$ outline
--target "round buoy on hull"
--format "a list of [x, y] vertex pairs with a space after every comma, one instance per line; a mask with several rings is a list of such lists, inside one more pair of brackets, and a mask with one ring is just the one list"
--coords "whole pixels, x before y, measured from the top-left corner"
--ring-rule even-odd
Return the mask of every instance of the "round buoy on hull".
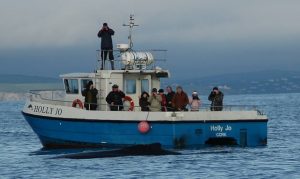
[[143, 134], [147, 133], [148, 131], [149, 133], [150, 127], [150, 126], [148, 122], [146, 121], [141, 121], [140, 123], [139, 121], [138, 127], [138, 131]]

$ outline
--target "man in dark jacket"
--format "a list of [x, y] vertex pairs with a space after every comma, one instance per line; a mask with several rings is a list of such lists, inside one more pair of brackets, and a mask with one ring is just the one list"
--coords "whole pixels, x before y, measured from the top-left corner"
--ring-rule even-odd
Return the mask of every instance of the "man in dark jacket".
[[161, 111], [167, 111], [167, 110], [166, 103], [167, 105], [166, 99], [166, 95], [164, 94], [164, 90], [163, 89], [159, 89], [158, 92], [161, 96], [162, 98], [161, 107], [162, 105]]
[[143, 91], [139, 100], [139, 104], [141, 108], [141, 111], [149, 111], [149, 107], [150, 103], [148, 101], [149, 95], [148, 93], [144, 91], [144, 93]]
[[173, 96], [174, 98], [175, 93], [172, 89], [171, 86], [167, 86], [166, 89], [167, 92], [166, 97], [166, 103], [167, 111], [173, 111], [172, 102]]
[[111, 111], [121, 111], [123, 108], [123, 100], [125, 96], [125, 95], [122, 91], [118, 89], [118, 85], [114, 84], [112, 87], [112, 91], [107, 95], [106, 100], [107, 102], [110, 106]]
[[97, 106], [97, 97], [98, 91], [95, 87], [94, 89], [93, 82], [91, 81], [90, 80], [86, 87], [82, 92], [82, 94], [85, 98], [85, 102], [84, 105], [87, 110], [96, 110]]
[[222, 111], [223, 107], [223, 100], [224, 94], [220, 91], [219, 91], [218, 87], [214, 87], [212, 92], [210, 94], [208, 98], [209, 101], [211, 101], [211, 111]]
[[102, 67], [101, 69], [103, 70], [105, 66], [105, 60], [107, 59], [107, 55], [109, 55], [109, 59], [111, 63], [111, 69], [114, 70], [114, 61], [113, 50], [112, 37], [110, 36], [114, 35], [114, 33], [113, 29], [109, 28], [107, 24], [108, 23], [103, 23], [103, 27], [102, 28], [98, 33], [98, 37], [101, 38], [101, 51]]

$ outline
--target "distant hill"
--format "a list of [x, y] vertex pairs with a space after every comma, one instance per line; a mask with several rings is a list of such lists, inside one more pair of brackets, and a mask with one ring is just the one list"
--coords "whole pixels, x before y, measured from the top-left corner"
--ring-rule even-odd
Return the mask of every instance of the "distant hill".
[[[244, 73], [228, 74], [212, 76], [202, 77], [197, 78], [197, 77], [186, 79], [172, 79], [162, 80], [162, 87], [169, 85], [175, 86], [179, 85], [183, 86], [184, 90], [190, 94], [192, 90], [197, 90], [201, 94], [208, 94], [214, 86], [218, 86], [221, 90], [227, 94], [256, 94], [279, 93], [300, 93], [300, 72], [290, 71], [281, 71], [274, 70], [270, 71], [250, 72]], [[63, 88], [62, 83], [60, 79], [56, 78], [35, 76], [17, 75], [0, 75], [0, 91], [18, 92], [27, 91], [30, 89], [38, 89], [45, 88], [43, 89]]]
[[60, 80], [57, 78], [46, 77], [36, 76], [18, 75], [14, 75], [0, 74], [0, 83], [13, 84], [20, 84], [37, 83], [58, 83]]
[[181, 80], [177, 81], [173, 79], [169, 82], [175, 86], [178, 84], [182, 85], [187, 91], [197, 90], [201, 93], [204, 94], [204, 93], [208, 94], [213, 87], [217, 86], [223, 91], [228, 94], [253, 94], [276, 93], [300, 93], [300, 72], [280, 71], [273, 70], [273, 71], [250, 72], [246, 73], [228, 74], [212, 76], [197, 78], [193, 78]]

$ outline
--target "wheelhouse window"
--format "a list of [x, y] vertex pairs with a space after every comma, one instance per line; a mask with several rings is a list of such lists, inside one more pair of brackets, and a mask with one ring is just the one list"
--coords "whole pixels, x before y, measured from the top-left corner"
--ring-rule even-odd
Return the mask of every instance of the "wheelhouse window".
[[126, 82], [126, 93], [129, 94], [135, 94], [136, 92], [136, 80], [127, 79]]
[[89, 81], [93, 81], [90, 79], [82, 79], [81, 82], [81, 92], [85, 89]]
[[141, 81], [141, 92], [145, 92], [144, 91], [148, 93], [149, 93], [149, 80], [148, 79], [144, 79], [142, 80]]
[[78, 94], [78, 89], [79, 91], [78, 86], [78, 80], [76, 79], [65, 79], [64, 81], [66, 93], [69, 94]]

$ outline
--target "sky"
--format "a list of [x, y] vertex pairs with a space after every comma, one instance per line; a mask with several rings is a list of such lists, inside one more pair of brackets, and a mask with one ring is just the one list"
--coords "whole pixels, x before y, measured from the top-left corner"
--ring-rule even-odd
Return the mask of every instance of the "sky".
[[127, 43], [128, 29], [121, 25], [128, 22], [129, 14], [134, 14], [137, 27], [133, 30], [134, 49], [167, 49], [167, 62], [157, 64], [170, 69], [172, 77], [181, 79], [231, 73], [272, 70], [300, 71], [300, 1], [294, 0], [253, 0], [249, 1], [229, 0], [222, 1], [218, 0], [189, 0], [181, 1], [167, 0], [163, 1], [159, 0], [129, 0], [125, 1], [117, 0], [104, 1], [100, 0], [28, 0], [24, 1], [14, 0], [0, 0], [0, 74], [19, 74], [56, 77], [60, 74], [72, 72], [90, 72], [97, 68], [97, 50], [100, 44], [97, 33], [103, 22], [107, 22], [111, 28], [115, 30], [113, 38], [114, 46], [118, 43]]

